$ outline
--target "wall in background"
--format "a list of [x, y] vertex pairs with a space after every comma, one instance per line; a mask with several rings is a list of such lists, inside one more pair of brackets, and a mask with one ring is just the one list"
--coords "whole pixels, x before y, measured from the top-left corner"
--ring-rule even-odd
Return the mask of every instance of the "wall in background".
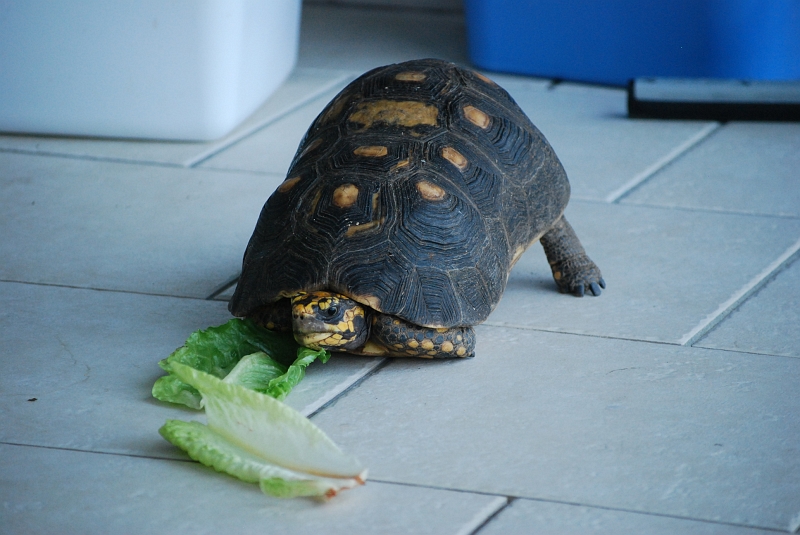
[[430, 9], [460, 11], [462, 10], [462, 0], [304, 0], [305, 3], [314, 4], [362, 5], [367, 6], [396, 7], [406, 7], [414, 9]]

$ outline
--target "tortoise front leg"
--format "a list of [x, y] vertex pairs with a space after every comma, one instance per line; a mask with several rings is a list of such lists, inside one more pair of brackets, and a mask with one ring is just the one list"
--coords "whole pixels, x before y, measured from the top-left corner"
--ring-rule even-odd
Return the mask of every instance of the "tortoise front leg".
[[365, 353], [372, 352], [394, 357], [450, 358], [459, 357], [465, 358], [474, 356], [475, 338], [473, 327], [434, 328], [420, 327], [395, 317], [374, 312], [372, 322], [370, 338], [365, 349]]
[[598, 267], [587, 255], [574, 231], [563, 215], [546, 234], [542, 236], [540, 241], [544, 249], [554, 277], [559, 289], [563, 293], [572, 293], [581, 298], [587, 289], [595, 296], [601, 295], [601, 288], [605, 288], [606, 284]]
[[291, 302], [287, 297], [276, 302], [265, 305], [250, 314], [248, 318], [258, 325], [269, 330], [281, 332], [292, 332], [292, 323]]

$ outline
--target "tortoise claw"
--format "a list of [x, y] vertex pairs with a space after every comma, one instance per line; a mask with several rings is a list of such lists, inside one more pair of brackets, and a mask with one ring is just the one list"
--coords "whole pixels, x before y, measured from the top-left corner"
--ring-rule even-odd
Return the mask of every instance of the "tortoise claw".
[[575, 288], [573, 292], [575, 296], [579, 297], [583, 297], [585, 294], [585, 287], [583, 283], [578, 283]]
[[590, 289], [593, 295], [598, 297], [601, 293], [601, 288], [599, 284], [594, 282], [590, 284]]

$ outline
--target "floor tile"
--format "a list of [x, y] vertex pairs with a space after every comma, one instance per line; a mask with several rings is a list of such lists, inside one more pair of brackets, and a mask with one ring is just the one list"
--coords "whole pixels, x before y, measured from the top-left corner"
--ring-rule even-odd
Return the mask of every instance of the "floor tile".
[[58, 533], [103, 534], [112, 533], [143, 534], [162, 533], [185, 534], [226, 533], [342, 534], [363, 533], [433, 534], [456, 533], [496, 497], [387, 484], [368, 481], [366, 486], [344, 492], [325, 503], [305, 499], [281, 500], [263, 495], [255, 484], [246, 484], [193, 462], [181, 462], [7, 445], [0, 445], [0, 497], [4, 531], [11, 533]]
[[698, 342], [695, 346], [757, 353], [800, 357], [800, 261], [796, 261], [780, 273], [755, 295], [743, 304], [707, 335]]
[[[3, 349], [4, 372], [0, 378], [0, 442], [181, 459], [182, 453], [161, 438], [157, 431], [167, 419], [203, 419], [202, 413], [160, 402], [150, 396], [152, 385], [163, 373], [157, 363], [182, 344], [192, 331], [223, 323], [231, 317], [221, 302], [0, 282], [0, 345]], [[332, 390], [341, 391], [347, 382], [356, 381], [377, 362], [373, 359], [337, 356], [324, 365], [317, 363], [310, 366], [306, 377], [285, 402], [298, 410], [313, 409], [329, 399]]]
[[203, 162], [200, 167], [206, 168], [274, 173], [285, 176], [302, 139], [311, 124], [322, 110], [346, 84], [342, 83], [335, 88], [326, 92], [321, 96], [234, 145]]
[[396, 360], [313, 418], [334, 440], [368, 465], [374, 479], [654, 513], [784, 530], [800, 509], [799, 398], [794, 395], [800, 364], [798, 359], [761, 356], [646, 343], [479, 326], [477, 357], [464, 361]]
[[514, 91], [514, 87], [507, 88], [519, 105], [550, 142], [566, 170], [572, 186], [573, 198], [580, 199], [602, 200], [682, 144], [709, 126], [708, 122], [694, 121], [632, 120], [627, 118], [626, 92], [622, 89], [583, 86], [564, 83], [550, 90], [534, 91]]
[[800, 123], [729, 123], [655, 176], [623, 201], [632, 203], [738, 212], [752, 214], [765, 214], [800, 217], [800, 128]]
[[0, 153], [0, 221], [4, 235], [0, 243], [0, 279], [198, 297], [205, 297], [240, 271], [242, 256], [264, 202], [281, 180], [281, 176], [182, 169], [89, 161], [66, 158]]
[[359, 8], [355, 9], [344, 9], [340, 7], [305, 4], [303, 9], [298, 66], [304, 67], [333, 68], [363, 72], [374, 67], [413, 59], [433, 57], [464, 64], [468, 64], [464, 21], [462, 13], [442, 13], [404, 9]]
[[480, 531], [480, 535], [500, 535], [527, 534], [536, 532], [565, 534], [604, 533], [617, 535], [634, 534], [671, 535], [675, 534], [698, 535], [750, 535], [775, 533], [773, 531], [654, 515], [650, 515], [548, 502], [520, 499], [515, 501], [492, 520]]
[[800, 221], [740, 215], [683, 211], [594, 203], [572, 202], [567, 208], [566, 214], [590, 256], [600, 267], [608, 286], [601, 296], [578, 298], [558, 293], [542, 249], [537, 243], [522, 257], [512, 271], [505, 294], [488, 321], [493, 324], [681, 344], [682, 338], [800, 238]]
[[86, 158], [133, 162], [144, 162], [183, 166], [191, 166], [198, 160], [266, 125], [310, 99], [315, 95], [343, 79], [349, 74], [335, 69], [296, 69], [282, 86], [255, 112], [232, 132], [221, 139], [209, 142], [163, 142], [147, 140], [103, 139], [35, 136], [0, 135], [0, 149], [30, 153], [68, 155]]

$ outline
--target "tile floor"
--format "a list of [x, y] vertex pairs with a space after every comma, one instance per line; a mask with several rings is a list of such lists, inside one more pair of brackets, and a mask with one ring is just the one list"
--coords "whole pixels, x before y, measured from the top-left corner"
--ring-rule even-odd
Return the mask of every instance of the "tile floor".
[[373, 66], [416, 57], [436, 56], [465, 63], [463, 23], [458, 13], [313, 6], [305, 7], [299, 67], [282, 89], [233, 134], [211, 144], [0, 136], [0, 337], [3, 371], [0, 381], [0, 524], [2, 533], [533, 533], [757, 533], [798, 531], [800, 521], [800, 261], [800, 124], [628, 120], [623, 90], [491, 74], [508, 89], [552, 143], [570, 175], [574, 194], [567, 214], [610, 285], [601, 297], [578, 299], [557, 294], [541, 249], [537, 245], [517, 264], [502, 303], [478, 332], [477, 358], [462, 362], [392, 361], [341, 356], [313, 368], [288, 400], [370, 468], [369, 484], [324, 504], [304, 500], [282, 501], [263, 496], [258, 489], [198, 465], [160, 438], [156, 431], [167, 418], [196, 419], [196, 414], [153, 401], [148, 390], [161, 373], [156, 364], [196, 329], [225, 322], [232, 282], [262, 203], [281, 180], [304, 129], [323, 106], [352, 77]]

